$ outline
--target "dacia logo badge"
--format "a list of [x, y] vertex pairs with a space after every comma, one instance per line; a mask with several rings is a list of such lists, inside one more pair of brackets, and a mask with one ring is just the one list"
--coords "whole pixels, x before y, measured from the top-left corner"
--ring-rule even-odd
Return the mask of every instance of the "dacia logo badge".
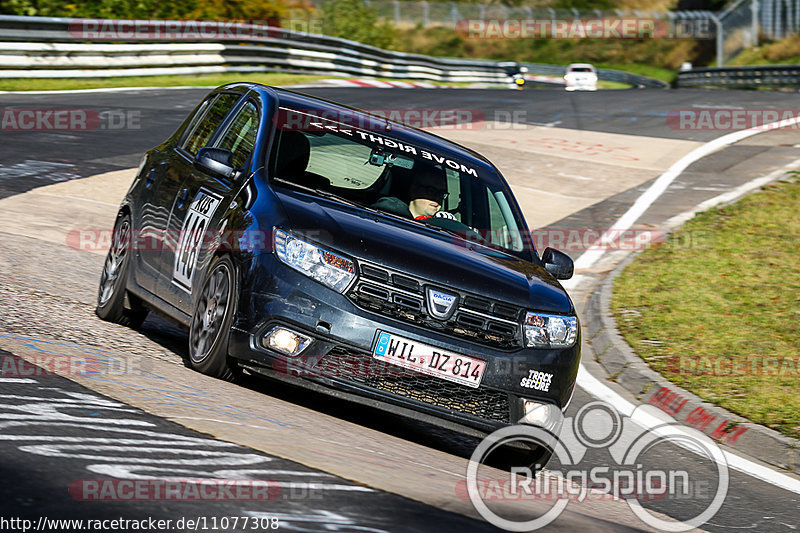
[[450, 294], [440, 290], [429, 287], [427, 289], [427, 298], [428, 310], [431, 316], [443, 320], [449, 319], [455, 309], [458, 296]]

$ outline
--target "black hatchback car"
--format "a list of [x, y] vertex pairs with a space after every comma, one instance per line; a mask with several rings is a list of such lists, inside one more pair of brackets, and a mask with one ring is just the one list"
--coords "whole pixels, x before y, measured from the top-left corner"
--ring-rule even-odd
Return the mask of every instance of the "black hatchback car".
[[470, 150], [426, 132], [321, 99], [256, 84], [242, 83], [223, 86], [211, 92], [168, 140], [146, 153], [118, 213], [113, 240], [101, 278], [96, 312], [101, 318], [137, 327], [151, 309], [180, 322], [189, 329], [189, 365], [201, 372], [229, 380], [245, 370], [477, 435], [519, 422], [552, 428], [571, 399], [580, 361], [580, 328], [573, 304], [558, 280], [572, 276], [573, 262], [563, 253], [547, 248], [540, 259], [509, 186], [491, 162]]

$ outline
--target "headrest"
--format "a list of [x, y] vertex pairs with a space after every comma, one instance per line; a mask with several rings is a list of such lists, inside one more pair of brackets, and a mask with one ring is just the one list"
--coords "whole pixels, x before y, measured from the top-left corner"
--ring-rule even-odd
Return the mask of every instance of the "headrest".
[[280, 143], [277, 156], [276, 169], [276, 175], [280, 177], [295, 178], [303, 176], [308, 164], [310, 153], [310, 143], [306, 136], [297, 131], [282, 131], [280, 139]]

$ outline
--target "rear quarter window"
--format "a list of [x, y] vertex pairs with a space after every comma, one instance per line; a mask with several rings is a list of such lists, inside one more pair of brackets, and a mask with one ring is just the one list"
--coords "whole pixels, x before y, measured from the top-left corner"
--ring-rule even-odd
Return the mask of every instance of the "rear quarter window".
[[259, 124], [259, 117], [257, 107], [251, 102], [247, 102], [242, 107], [238, 114], [231, 122], [227, 130], [218, 143], [217, 147], [232, 151], [234, 168], [242, 168], [254, 147]]
[[233, 107], [240, 96], [235, 94], [224, 93], [217, 96], [213, 103], [209, 106], [203, 118], [196, 122], [192, 131], [187, 137], [182, 146], [188, 153], [195, 155], [199, 149], [207, 146], [213, 137], [213, 135]]

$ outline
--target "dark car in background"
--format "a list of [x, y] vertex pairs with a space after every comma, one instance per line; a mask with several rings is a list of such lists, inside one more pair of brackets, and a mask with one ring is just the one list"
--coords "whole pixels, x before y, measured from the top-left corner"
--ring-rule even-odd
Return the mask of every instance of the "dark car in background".
[[[566, 254], [547, 248], [539, 258], [521, 212], [506, 181], [491, 163], [472, 151], [431, 134], [331, 102], [275, 88], [245, 83], [223, 86], [211, 92], [167, 141], [147, 152], [118, 213], [113, 242], [102, 273], [97, 308], [99, 317], [137, 327], [150, 309], [174, 319], [189, 329], [189, 365], [201, 372], [229, 380], [245, 370], [476, 435], [519, 422], [553, 428], [572, 396], [580, 360], [580, 328], [573, 304], [558, 280], [572, 276], [572, 262]], [[417, 220], [379, 207], [385, 197], [408, 203], [410, 183], [423, 171], [436, 173], [445, 185], [436, 193], [442, 212]]]

